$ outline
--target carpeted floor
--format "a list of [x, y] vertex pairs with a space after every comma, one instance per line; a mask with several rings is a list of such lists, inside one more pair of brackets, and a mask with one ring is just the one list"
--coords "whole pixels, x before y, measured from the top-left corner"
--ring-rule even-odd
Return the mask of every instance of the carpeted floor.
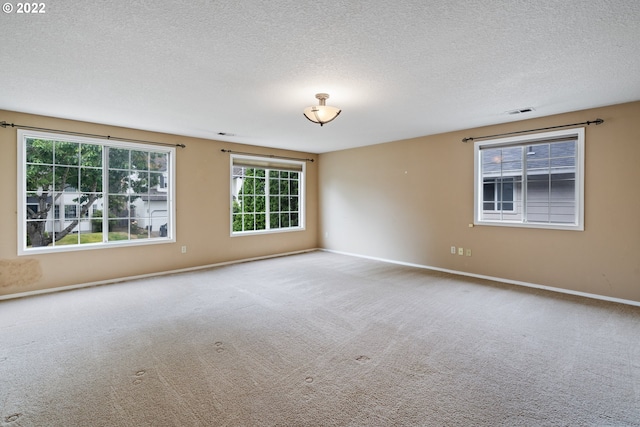
[[472, 279], [324, 252], [314, 252], [194, 272], [0, 302], [0, 426], [529, 426], [640, 426], [640, 308]]

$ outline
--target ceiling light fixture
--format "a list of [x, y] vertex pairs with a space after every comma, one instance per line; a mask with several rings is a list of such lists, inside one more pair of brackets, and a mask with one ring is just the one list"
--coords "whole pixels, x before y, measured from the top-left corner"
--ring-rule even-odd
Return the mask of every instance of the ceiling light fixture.
[[304, 113], [305, 117], [311, 121], [319, 124], [322, 126], [327, 123], [335, 119], [342, 111], [338, 108], [326, 105], [326, 101], [329, 97], [329, 95], [325, 93], [319, 93], [314, 96], [319, 100], [319, 105], [305, 108]]

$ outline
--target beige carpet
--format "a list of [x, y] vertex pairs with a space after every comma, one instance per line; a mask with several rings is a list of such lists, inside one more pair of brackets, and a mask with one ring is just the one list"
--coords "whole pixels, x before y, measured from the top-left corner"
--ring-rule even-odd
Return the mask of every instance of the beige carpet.
[[0, 426], [557, 426], [640, 426], [640, 308], [487, 282], [324, 252], [316, 252], [195, 272], [0, 302]]

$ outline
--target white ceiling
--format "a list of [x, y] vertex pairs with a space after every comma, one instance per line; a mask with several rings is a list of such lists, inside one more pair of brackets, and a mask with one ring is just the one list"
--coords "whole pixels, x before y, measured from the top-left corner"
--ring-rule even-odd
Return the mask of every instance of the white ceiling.
[[[95, 1], [45, 0], [45, 14], [16, 14], [16, 10], [0, 15], [0, 38], [3, 51], [0, 60], [0, 109], [31, 113], [213, 139], [318, 153], [631, 101], [640, 100], [640, 0], [328, 0], [320, 1], [280, 0], [181, 0], [111, 0]], [[303, 108], [317, 103], [316, 92], [329, 92], [328, 104], [343, 109], [337, 120], [321, 127], [303, 118]], [[536, 108], [533, 113], [510, 116], [507, 111], [527, 107]], [[235, 136], [219, 136], [222, 131]]]

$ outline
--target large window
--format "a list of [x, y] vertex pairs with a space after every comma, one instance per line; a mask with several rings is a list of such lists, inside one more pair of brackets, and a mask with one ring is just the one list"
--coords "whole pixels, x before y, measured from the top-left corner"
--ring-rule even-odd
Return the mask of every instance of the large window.
[[296, 161], [267, 159], [258, 157], [231, 155], [231, 202], [232, 206], [231, 223], [232, 234], [242, 234], [297, 230], [304, 229], [304, 181], [305, 163]]
[[110, 141], [30, 131], [18, 130], [19, 174], [19, 254], [80, 249], [174, 241], [173, 177], [175, 149], [139, 144], [134, 145]]
[[584, 149], [584, 128], [574, 129], [501, 139], [475, 142], [475, 211], [474, 220], [476, 224], [583, 230], [584, 185], [583, 181]]

